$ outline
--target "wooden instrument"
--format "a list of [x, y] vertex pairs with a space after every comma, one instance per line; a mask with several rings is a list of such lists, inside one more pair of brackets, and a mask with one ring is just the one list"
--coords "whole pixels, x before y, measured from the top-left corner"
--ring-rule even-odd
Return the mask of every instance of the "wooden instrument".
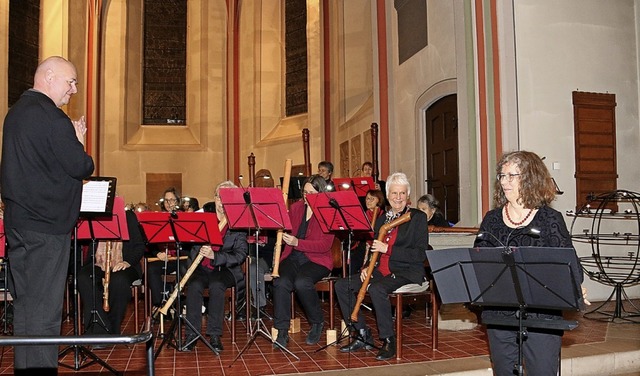
[[[147, 262], [150, 263], [148, 262], [167, 261], [175, 261], [179, 258], [178, 257], [174, 256], [167, 256], [166, 259], [162, 259], [158, 257], [151, 257], [147, 258]], [[180, 256], [179, 259], [181, 260], [185, 260], [188, 259], [188, 256]]]
[[249, 176], [249, 186], [251, 187], [255, 187], [255, 157], [253, 153], [252, 153], [248, 156]]
[[[198, 266], [202, 261], [204, 257], [202, 254], [198, 253], [193, 262], [189, 268], [179, 282], [179, 284], [175, 287], [165, 303], [156, 313], [160, 313], [167, 316], [168, 311], [175, 300], [179, 291], [182, 291], [189, 279]], [[226, 217], [223, 217], [218, 224], [219, 231], [222, 231], [224, 227], [227, 223]]]
[[[371, 221], [371, 227], [373, 231], [375, 223], [375, 222], [377, 218], [380, 208], [379, 206], [376, 206], [373, 211], [373, 215]], [[369, 247], [366, 247], [365, 252], [362, 268], [363, 267], [366, 265], [368, 257], [369, 257]]]
[[305, 172], [305, 176], [311, 176], [311, 172], [310, 149], [310, 143], [309, 139], [310, 137], [310, 133], [308, 128], [304, 128], [302, 131], [303, 146], [304, 164]]
[[105, 262], [104, 271], [105, 275], [102, 281], [103, 283], [103, 309], [106, 313], [110, 311], [109, 300], [109, 291], [110, 277], [112, 265], [112, 241], [106, 241]]
[[429, 233], [460, 233], [477, 234], [479, 230], [479, 228], [475, 227], [439, 227], [431, 225], [429, 225], [428, 228]]
[[378, 124], [374, 122], [371, 125], [371, 134], [372, 156], [372, 168], [373, 166], [372, 176], [374, 180], [374, 183], [377, 183], [379, 179], [378, 156]]
[[[274, 248], [273, 265], [273, 269], [271, 274], [272, 278], [279, 278], [279, 266], [281, 254], [283, 244], [283, 229], [279, 229], [277, 232], [276, 243]], [[292, 164], [292, 159], [286, 159], [285, 164], [285, 168], [282, 189], [283, 198], [286, 206], [288, 207], [288, 195], [291, 172]]]
[[[363, 301], [368, 287], [371, 276], [380, 253], [378, 252], [372, 252], [371, 259], [367, 270], [367, 274], [358, 293], [356, 303], [351, 315], [351, 321], [357, 321], [358, 312]], [[411, 220], [411, 212], [409, 211], [400, 217], [384, 225], [380, 228], [377, 240], [381, 242], [391, 229]]]

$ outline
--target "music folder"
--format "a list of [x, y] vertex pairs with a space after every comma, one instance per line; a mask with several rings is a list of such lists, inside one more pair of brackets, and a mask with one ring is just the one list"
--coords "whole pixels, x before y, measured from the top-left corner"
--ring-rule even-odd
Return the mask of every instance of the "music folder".
[[117, 179], [114, 177], [90, 177], [84, 180], [81, 199], [80, 216], [85, 218], [94, 217], [109, 217], [113, 211]]

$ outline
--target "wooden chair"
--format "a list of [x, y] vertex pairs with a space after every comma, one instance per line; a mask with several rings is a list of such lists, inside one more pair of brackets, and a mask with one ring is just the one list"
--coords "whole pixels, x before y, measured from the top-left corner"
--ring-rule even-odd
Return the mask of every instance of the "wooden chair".
[[[338, 277], [330, 275], [315, 283], [315, 287], [318, 292], [327, 292], [329, 295], [329, 326], [328, 330], [334, 330], [335, 312], [334, 310], [335, 300], [334, 287], [335, 283], [338, 279]], [[333, 266], [334, 270], [341, 269], [342, 278], [346, 277], [346, 271], [343, 265], [346, 265], [345, 254], [342, 250], [342, 242], [337, 238], [335, 238], [332, 246]], [[295, 297], [293, 291], [291, 294], [291, 314], [292, 320], [295, 319]]]
[[438, 343], [438, 317], [439, 305], [435, 283], [432, 279], [421, 284], [410, 284], [403, 286], [392, 293], [388, 295], [393, 300], [395, 305], [396, 329], [397, 348], [396, 353], [396, 360], [402, 359], [403, 327], [403, 302], [404, 298], [420, 296], [428, 296], [427, 305], [425, 314], [426, 318], [431, 317], [432, 350], [436, 350]]

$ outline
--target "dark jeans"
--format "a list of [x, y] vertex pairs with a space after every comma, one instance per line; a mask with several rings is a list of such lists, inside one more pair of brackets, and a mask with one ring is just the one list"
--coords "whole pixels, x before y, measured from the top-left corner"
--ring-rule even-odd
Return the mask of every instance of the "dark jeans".
[[[367, 291], [370, 297], [375, 312], [379, 335], [381, 339], [387, 338], [394, 335], [394, 326], [391, 307], [391, 303], [388, 294], [407, 284], [412, 282], [404, 277], [398, 277], [391, 275], [384, 277], [375, 268]], [[356, 302], [358, 293], [362, 284], [358, 275], [353, 275], [350, 282], [347, 278], [338, 280], [335, 285], [335, 290], [338, 301], [344, 320], [348, 323]], [[361, 309], [358, 314], [358, 321], [353, 323], [355, 329], [362, 329], [366, 328], [365, 319]]]
[[304, 261], [307, 257], [299, 258], [294, 257], [295, 251], [292, 255], [281, 261], [279, 268], [280, 277], [275, 279], [273, 285], [274, 313], [274, 327], [280, 331], [289, 329], [291, 317], [291, 292], [295, 291], [310, 324], [318, 324], [324, 322], [324, 318], [320, 300], [315, 287], [316, 282], [329, 275], [331, 271], [325, 267], [309, 261]]
[[[63, 300], [68, 270], [70, 254], [70, 234], [60, 235], [45, 234], [27, 230], [7, 229], [6, 236], [9, 246], [8, 256], [9, 260], [10, 283], [9, 287], [14, 300], [14, 332], [15, 336], [30, 335], [60, 335], [61, 327]], [[58, 366], [58, 346], [15, 346], [14, 351], [14, 369], [19, 370], [30, 368], [51, 369], [56, 370]]]

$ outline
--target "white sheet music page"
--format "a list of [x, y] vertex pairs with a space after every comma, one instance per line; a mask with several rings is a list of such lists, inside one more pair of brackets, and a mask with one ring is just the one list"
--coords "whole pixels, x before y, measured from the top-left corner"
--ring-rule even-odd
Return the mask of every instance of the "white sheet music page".
[[110, 183], [109, 181], [96, 181], [93, 180], [89, 181], [85, 181], [83, 185], [82, 198], [80, 212], [105, 212], [107, 204], [107, 201]]

